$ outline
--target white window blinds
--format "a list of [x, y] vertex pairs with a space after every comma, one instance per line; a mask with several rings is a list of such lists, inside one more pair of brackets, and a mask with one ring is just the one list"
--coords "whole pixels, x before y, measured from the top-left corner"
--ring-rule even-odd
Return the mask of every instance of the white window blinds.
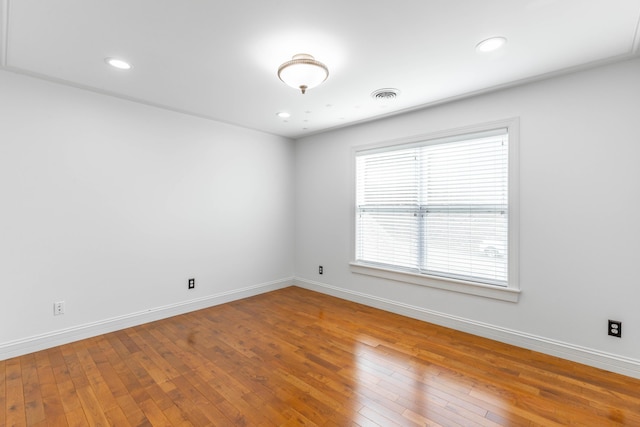
[[356, 154], [356, 262], [438, 276], [502, 286], [506, 286], [508, 275], [508, 137], [506, 128], [481, 133], [382, 149], [361, 151]]

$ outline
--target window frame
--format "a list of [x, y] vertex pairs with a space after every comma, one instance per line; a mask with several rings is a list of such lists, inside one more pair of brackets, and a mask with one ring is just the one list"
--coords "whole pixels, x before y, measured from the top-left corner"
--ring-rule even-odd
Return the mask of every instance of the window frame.
[[[517, 303], [520, 293], [519, 280], [519, 117], [502, 120], [397, 139], [353, 147], [351, 155], [351, 183], [351, 254], [350, 269], [353, 273], [467, 294]], [[494, 285], [459, 279], [406, 271], [387, 266], [383, 266], [356, 261], [356, 179], [356, 156], [363, 151], [381, 150], [397, 148], [412, 144], [428, 144], [437, 140], [455, 139], [466, 134], [487, 132], [500, 128], [506, 128], [509, 136], [508, 141], [508, 274], [506, 286]]]

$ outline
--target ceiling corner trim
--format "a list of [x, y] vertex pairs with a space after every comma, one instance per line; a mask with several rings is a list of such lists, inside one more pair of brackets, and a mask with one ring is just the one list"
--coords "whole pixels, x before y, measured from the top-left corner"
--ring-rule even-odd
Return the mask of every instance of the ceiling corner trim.
[[0, 0], [0, 67], [6, 67], [7, 65], [8, 36], [9, 30], [8, 31], [9, 21], [8, 15], [9, 13], [9, 0]]

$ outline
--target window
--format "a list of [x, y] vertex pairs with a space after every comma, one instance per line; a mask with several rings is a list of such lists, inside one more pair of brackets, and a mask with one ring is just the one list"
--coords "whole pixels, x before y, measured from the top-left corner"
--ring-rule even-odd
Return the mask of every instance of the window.
[[425, 284], [448, 288], [443, 282], [455, 282], [458, 286], [503, 289], [517, 292], [517, 236], [515, 196], [514, 180], [516, 158], [510, 151], [517, 151], [515, 128], [516, 122], [510, 121], [466, 130], [457, 134], [446, 134], [397, 144], [357, 150], [355, 154], [356, 187], [355, 226], [355, 272], [377, 275], [371, 271], [385, 271], [408, 274], [391, 277], [396, 279], [413, 282], [416, 276], [429, 279]]

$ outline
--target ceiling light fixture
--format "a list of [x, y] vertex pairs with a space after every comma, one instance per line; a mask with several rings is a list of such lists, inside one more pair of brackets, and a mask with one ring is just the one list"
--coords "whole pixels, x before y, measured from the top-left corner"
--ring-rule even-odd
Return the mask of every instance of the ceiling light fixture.
[[105, 58], [105, 62], [109, 65], [115, 68], [117, 68], [123, 70], [128, 70], [132, 68], [131, 64], [123, 60], [115, 58]]
[[292, 88], [299, 89], [303, 95], [309, 89], [317, 86], [326, 80], [329, 74], [328, 68], [322, 63], [314, 59], [313, 55], [305, 54], [298, 54], [293, 56], [291, 60], [284, 63], [278, 68], [278, 78]]
[[495, 36], [497, 37], [492, 37], [484, 40], [480, 42], [476, 45], [476, 51], [482, 53], [491, 52], [496, 50], [502, 47], [507, 41], [506, 37], [499, 36]]
[[280, 112], [276, 113], [277, 116], [281, 118], [288, 118], [290, 117], [290, 113], [284, 112]]

